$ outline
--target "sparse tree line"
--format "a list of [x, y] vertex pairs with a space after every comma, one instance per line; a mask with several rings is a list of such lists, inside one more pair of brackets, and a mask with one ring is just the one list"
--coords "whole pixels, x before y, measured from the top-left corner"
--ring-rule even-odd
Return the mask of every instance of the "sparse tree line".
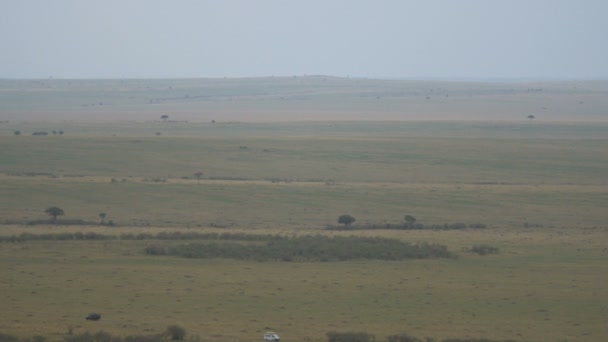
[[0, 236], [0, 242], [10, 242], [15, 243], [41, 240], [52, 241], [97, 240], [203, 240], [180, 245], [168, 244], [163, 245], [157, 244], [146, 247], [144, 252], [149, 255], [157, 255], [178, 256], [188, 258], [220, 258], [261, 261], [292, 261], [299, 262], [342, 261], [358, 259], [393, 260], [439, 258], [456, 258], [455, 254], [449, 251], [445, 245], [425, 243], [410, 243], [395, 239], [372, 237], [332, 237], [321, 235], [290, 237], [275, 235], [232, 233], [192, 233], [170, 232], [154, 234], [131, 234], [111, 235], [92, 232], [83, 232], [69, 233], [37, 234], [25, 233], [9, 236]]
[[146, 233], [125, 233], [117, 235], [113, 234], [103, 234], [92, 232], [81, 232], [49, 233], [42, 234], [22, 233], [18, 235], [4, 236], [0, 236], [0, 242], [22, 242], [40, 240], [60, 241], [65, 240], [183, 240], [240, 241], [265, 241], [285, 239], [288, 238], [280, 235], [260, 234], [232, 233], [209, 233], [187, 232], [160, 232], [156, 234]]
[[[323, 235], [314, 235], [294, 237], [288, 237], [280, 235], [233, 233], [163, 232], [156, 234], [143, 233], [135, 234], [108, 235], [91, 232], [77, 232], [75, 233], [38, 234], [25, 233], [9, 236], [0, 236], [0, 242], [22, 242], [32, 240], [53, 240], [57, 241], [70, 240], [204, 240], [206, 241], [177, 246], [165, 246], [157, 245], [146, 247], [145, 253], [151, 255], [167, 255], [191, 258], [222, 258], [263, 261], [341, 261], [355, 259], [398, 260], [407, 259], [438, 258], [455, 258], [456, 255], [448, 251], [445, 245], [422, 243], [413, 244], [394, 239], [374, 237], [330, 237]], [[51, 223], [84, 225], [88, 223], [81, 220], [66, 220], [58, 221], [57, 217], [65, 214], [64, 209], [54, 206], [46, 209], [45, 213], [51, 217]], [[481, 255], [498, 254], [498, 248], [488, 245], [475, 245], [463, 251]], [[377, 228], [353, 228], [352, 223], [356, 221], [351, 215], [345, 214], [338, 217], [338, 223], [345, 225], [339, 229], [391, 229], [384, 225]], [[416, 219], [410, 215], [405, 215], [405, 224], [392, 229], [414, 229]], [[114, 226], [114, 222], [110, 220], [106, 222], [107, 213], [100, 211], [98, 225]], [[45, 224], [49, 221], [32, 221], [27, 224]]]
[[375, 336], [372, 334], [364, 332], [339, 332], [331, 331], [326, 333], [329, 342], [374, 342], [378, 341], [395, 342], [514, 342], [514, 340], [497, 340], [482, 338], [451, 338], [439, 340], [431, 337], [420, 338], [406, 333], [397, 334], [388, 336], [384, 339], [376, 340]]
[[[174, 341], [184, 341], [197, 342], [202, 341], [201, 336], [189, 336], [184, 328], [179, 325], [170, 325], [164, 332], [156, 334], [142, 335], [117, 336], [104, 331], [100, 331], [93, 333], [87, 332], [79, 334], [75, 334], [69, 329], [67, 334], [64, 338], [64, 342], [151, 342]], [[498, 340], [483, 338], [451, 338], [439, 340], [431, 337], [421, 338], [405, 333], [390, 335], [383, 339], [376, 339], [375, 335], [364, 332], [339, 332], [331, 331], [326, 333], [328, 342], [417, 342], [513, 342], [516, 340]], [[5, 342], [46, 342], [47, 338], [43, 336], [35, 336], [30, 338], [22, 339], [12, 335], [0, 333], [0, 341]]]
[[[35, 131], [30, 135], [37, 136], [45, 136], [49, 135], [49, 132], [50, 131]], [[53, 135], [64, 135], [64, 131], [62, 130], [52, 130], [50, 133]], [[22, 135], [22, 131], [20, 130], [15, 130], [13, 133], [18, 136], [18, 135]]]
[[104, 225], [113, 226], [116, 224], [111, 220], [105, 221], [107, 214], [104, 212], [97, 214], [101, 221], [97, 222], [87, 221], [80, 219], [58, 219], [59, 216], [64, 216], [65, 212], [63, 209], [56, 206], [52, 206], [47, 208], [44, 212], [51, 217], [50, 222], [46, 220], [37, 220], [29, 221], [25, 224], [30, 225], [35, 225], [53, 223], [51, 224], [74, 225]]
[[[66, 342], [151, 342], [174, 341], [185, 341], [187, 334], [185, 329], [179, 325], [170, 325], [164, 332], [156, 334], [144, 335], [130, 335], [125, 337], [114, 335], [104, 331], [99, 331], [95, 333], [86, 332], [81, 334], [74, 334], [72, 328], [69, 327], [66, 335], [63, 340]], [[2, 333], [0, 333], [0, 341], [5, 342], [46, 342], [47, 338], [43, 336], [36, 336], [24, 339], [19, 339], [18, 337]], [[187, 340], [193, 342], [200, 341], [199, 336], [192, 336]]]
[[420, 230], [424, 229], [437, 230], [451, 230], [474, 229], [484, 229], [488, 227], [484, 224], [480, 223], [473, 223], [469, 224], [461, 223], [451, 223], [427, 225], [417, 222], [416, 218], [410, 215], [405, 215], [403, 223], [384, 223], [372, 224], [356, 225], [352, 224], [357, 221], [354, 217], [348, 214], [339, 216], [337, 222], [342, 225], [329, 225], [325, 228], [328, 230]]

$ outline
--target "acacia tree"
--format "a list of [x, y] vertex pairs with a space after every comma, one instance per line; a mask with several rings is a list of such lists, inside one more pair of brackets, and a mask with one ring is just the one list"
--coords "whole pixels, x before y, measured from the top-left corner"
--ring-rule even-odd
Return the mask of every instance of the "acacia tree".
[[194, 174], [194, 175], [197, 179], [197, 183], [200, 184], [200, 179], [203, 175], [203, 172], [199, 171], [195, 173]]
[[406, 215], [404, 218], [407, 226], [410, 227], [412, 227], [416, 221], [416, 218], [410, 215]]
[[45, 210], [45, 213], [53, 217], [52, 221], [55, 222], [57, 217], [57, 216], [61, 216], [64, 215], [64, 210], [58, 207], [50, 207]]
[[357, 221], [356, 220], [353, 216], [346, 214], [342, 215], [338, 218], [338, 223], [343, 224], [346, 226], [350, 226], [353, 222]]
[[98, 216], [99, 216], [101, 220], [100, 224], [102, 224], [103, 225], [105, 221], [106, 213], [104, 212], [100, 212]]
[[534, 115], [533, 115], [528, 115], [527, 118], [531, 120], [536, 118], [535, 117]]

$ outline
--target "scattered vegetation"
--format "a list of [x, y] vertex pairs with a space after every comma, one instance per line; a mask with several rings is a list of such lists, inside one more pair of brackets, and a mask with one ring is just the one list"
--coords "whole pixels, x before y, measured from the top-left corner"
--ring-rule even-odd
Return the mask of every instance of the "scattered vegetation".
[[403, 334], [392, 335], [387, 337], [387, 341], [390, 342], [430, 342], [434, 340], [427, 337], [426, 341], [424, 340], [408, 334], [406, 333], [401, 333]]
[[[64, 225], [68, 226], [70, 225], [74, 226], [93, 225], [98, 225], [98, 223], [93, 221], [87, 221], [80, 219], [56, 219], [51, 222], [57, 225]], [[24, 224], [31, 226], [36, 225], [48, 225], [50, 221], [46, 220], [30, 220], [32, 221], [28, 221]], [[8, 223], [12, 223], [9, 221], [5, 222]], [[15, 223], [19, 223], [21, 222], [17, 222]]]
[[0, 333], [0, 341], [5, 342], [15, 342], [20, 340], [15, 336], [2, 333]]
[[332, 331], [326, 333], [329, 342], [371, 342], [375, 341], [374, 335], [363, 332], [336, 332]]
[[204, 240], [204, 242], [191, 243], [177, 246], [157, 245], [145, 247], [145, 253], [151, 255], [167, 255], [191, 258], [222, 258], [263, 261], [340, 261], [358, 259], [400, 260], [405, 259], [450, 258], [456, 257], [444, 245], [425, 243], [412, 244], [395, 239], [372, 237], [330, 237], [321, 235], [294, 237], [288, 237], [281, 235], [274, 235], [231, 233], [162, 232], [157, 234], [151, 234], [147, 233], [112, 235], [89, 232], [84, 233], [80, 232], [67, 233], [39, 234], [23, 233], [19, 235], [5, 236], [0, 236], [0, 242], [51, 241], [84, 240]]
[[99, 331], [95, 333], [86, 332], [81, 334], [64, 337], [64, 342], [157, 342], [166, 341], [165, 334], [137, 335], [131, 335], [123, 337], [114, 335], [104, 331]]
[[167, 178], [158, 177], [154, 177], [152, 178], [143, 178], [142, 181], [145, 182], [161, 183], [165, 183], [167, 182]]
[[216, 233], [178, 232], [161, 232], [156, 234], [146, 233], [140, 233], [136, 234], [128, 233], [117, 235], [103, 234], [92, 232], [77, 232], [73, 233], [69, 232], [63, 233], [50, 233], [42, 234], [22, 233], [18, 235], [4, 236], [0, 236], [0, 242], [19, 242], [45, 240], [53, 241], [70, 240], [230, 240], [253, 241], [266, 241], [274, 239], [285, 239], [286, 237], [279, 235], [274, 235], [235, 233], [224, 233], [220, 234]]
[[[79, 334], [68, 333], [64, 338], [64, 342], [150, 342], [177, 341], [186, 341], [186, 330], [182, 327], [178, 325], [171, 325], [162, 333], [143, 335], [136, 335], [120, 336], [101, 330], [94, 333], [86, 332]], [[339, 332], [331, 331], [326, 333], [328, 342], [374, 342], [378, 341], [397, 342], [481, 342], [514, 342], [514, 340], [498, 340], [483, 338], [451, 338], [440, 340], [435, 339], [431, 337], [420, 338], [404, 333], [389, 336], [382, 340], [377, 340], [374, 335], [366, 332]], [[44, 342], [48, 339], [43, 336], [35, 336], [30, 338], [22, 339], [12, 335], [0, 333], [0, 342]], [[197, 336], [188, 338], [188, 341], [197, 341], [201, 339]]]
[[166, 333], [171, 340], [184, 340], [186, 335], [186, 330], [182, 327], [178, 325], [171, 325], [167, 327]]
[[[433, 342], [437, 341], [446, 342], [513, 342], [513, 340], [495, 340], [483, 338], [466, 338], [462, 339], [458, 338], [450, 338], [441, 340], [437, 340], [431, 337], [419, 338], [405, 333], [385, 337], [387, 342]], [[329, 342], [373, 342], [377, 341], [374, 335], [364, 332], [336, 332], [332, 331], [326, 333]]]
[[419, 223], [413, 223], [416, 221], [411, 221], [404, 224], [393, 224], [389, 223], [381, 224], [351, 225], [335, 226], [337, 225], [329, 225], [325, 228], [328, 230], [453, 230], [476, 229], [486, 229], [487, 225], [480, 223], [473, 223], [469, 224], [461, 223], [452, 223], [427, 225]]
[[84, 232], [69, 233], [57, 233], [39, 234], [23, 233], [19, 235], [4, 236], [0, 237], [0, 242], [10, 242], [14, 243], [30, 241], [57, 241], [80, 240], [114, 240], [118, 237], [111, 235], [106, 235], [93, 232], [89, 232], [83, 233]]
[[480, 245], [475, 245], [467, 250], [468, 252], [475, 253], [482, 256], [492, 254], [498, 254], [499, 252], [499, 248], [490, 245], [482, 244], [478, 244]]

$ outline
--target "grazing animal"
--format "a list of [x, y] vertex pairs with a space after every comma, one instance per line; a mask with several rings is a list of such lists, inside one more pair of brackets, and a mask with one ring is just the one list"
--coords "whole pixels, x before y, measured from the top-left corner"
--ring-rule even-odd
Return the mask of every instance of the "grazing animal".
[[98, 313], [92, 313], [85, 317], [86, 321], [87, 320], [97, 321], [101, 319], [101, 315]]

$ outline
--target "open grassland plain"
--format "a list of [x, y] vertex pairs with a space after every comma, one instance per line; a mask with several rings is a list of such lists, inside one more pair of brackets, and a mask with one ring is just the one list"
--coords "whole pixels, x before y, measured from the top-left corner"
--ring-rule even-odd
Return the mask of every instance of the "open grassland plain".
[[[297, 77], [255, 80], [80, 80], [0, 81], [0, 308], [0, 332], [23, 338], [43, 336], [51, 341], [102, 330], [121, 336], [158, 334], [174, 323], [186, 328], [188, 339], [203, 341], [259, 341], [266, 330], [274, 330], [286, 341], [327, 341], [327, 331], [363, 331], [375, 335], [377, 341], [405, 332], [419, 337], [541, 341], [603, 341], [608, 339], [608, 223], [608, 124], [605, 120], [606, 82], [552, 82], [540, 84], [497, 84], [356, 80], [321, 77]], [[156, 253], [190, 243], [207, 243], [211, 234], [275, 235], [291, 239], [307, 236], [378, 238], [443, 245], [457, 257], [393, 260], [366, 258], [344, 261], [259, 261], [229, 258], [187, 258]], [[384, 227], [405, 227], [404, 215], [411, 215], [425, 227], [460, 224], [478, 227], [459, 229], [378, 229]], [[332, 230], [343, 213], [356, 217], [351, 230]], [[494, 247], [498, 253], [483, 256], [469, 252], [477, 245]], [[53, 205], [65, 211], [54, 223], [44, 211]], [[163, 238], [176, 232], [191, 236], [188, 241]], [[256, 239], [233, 243], [272, 247]], [[101, 312], [101, 321], [83, 320], [91, 312]], [[374, 121], [412, 119], [415, 114], [427, 121]], [[449, 118], [487, 121], [429, 121]], [[47, 131], [47, 136], [31, 136], [38, 131]]]
[[[265, 330], [277, 330], [286, 341], [324, 341], [327, 331], [363, 331], [374, 334], [381, 340], [386, 336], [406, 332], [416, 336], [485, 338], [533, 341], [601, 341], [608, 333], [605, 320], [608, 309], [606, 231], [584, 230], [541, 229], [512, 232], [499, 230], [455, 232], [424, 231], [374, 232], [375, 236], [395, 237], [401, 239], [446, 242], [461, 255], [458, 259], [411, 260], [407, 261], [293, 262], [263, 262], [216, 259], [192, 259], [143, 255], [143, 249], [155, 241], [31, 241], [19, 243], [3, 243], [0, 247], [0, 282], [3, 309], [0, 313], [0, 331], [21, 337], [46, 336], [51, 340], [60, 340], [69, 335], [104, 330], [116, 335], [145, 335], [159, 332], [172, 323], [182, 325], [190, 335], [202, 341], [258, 341]], [[490, 243], [500, 248], [501, 254], [482, 257], [458, 250], [473, 243]], [[18, 229], [32, 233], [53, 232], [62, 230], [50, 226]], [[99, 322], [84, 321], [84, 316], [92, 311], [103, 313]], [[112, 233], [130, 232], [131, 228], [113, 228]], [[109, 234], [108, 229], [86, 228]], [[156, 233], [159, 228], [146, 228], [146, 232]]]
[[218, 122], [320, 121], [341, 120], [520, 120], [532, 115], [541, 120], [577, 121], [582, 120], [606, 121], [605, 109], [608, 105], [608, 81], [502, 82], [462, 82], [356, 79], [320, 76], [303, 77], [277, 77], [242, 79], [170, 79], [148, 80], [0, 80], [0, 120], [21, 121], [75, 120], [92, 122], [113, 121], [142, 121], [159, 120], [163, 114], [175, 121]]
[[[394, 223], [402, 221], [405, 214], [414, 215], [420, 223], [439, 224], [460, 222], [484, 224], [497, 227], [521, 227], [525, 225], [539, 225], [557, 227], [601, 227], [605, 225], [606, 191], [606, 171], [608, 167], [608, 139], [582, 137], [580, 127], [573, 125], [569, 138], [506, 138], [385, 136], [379, 133], [353, 137], [282, 137], [266, 138], [229, 135], [225, 138], [185, 137], [101, 137], [84, 135], [35, 137], [9, 135], [0, 137], [3, 149], [0, 155], [1, 200], [4, 223], [24, 223], [45, 218], [44, 210], [49, 206], [57, 206], [65, 210], [65, 217], [96, 222], [98, 213], [105, 212], [115, 223], [124, 225], [187, 226], [193, 227], [214, 225], [258, 228], [290, 226], [295, 228], [318, 227], [333, 223], [340, 214], [348, 213], [355, 216], [359, 223]], [[437, 124], [441, 133], [443, 124], [426, 123], [428, 131]], [[369, 123], [360, 123], [358, 129], [363, 130]], [[204, 174], [198, 179], [194, 174], [200, 171]]]

